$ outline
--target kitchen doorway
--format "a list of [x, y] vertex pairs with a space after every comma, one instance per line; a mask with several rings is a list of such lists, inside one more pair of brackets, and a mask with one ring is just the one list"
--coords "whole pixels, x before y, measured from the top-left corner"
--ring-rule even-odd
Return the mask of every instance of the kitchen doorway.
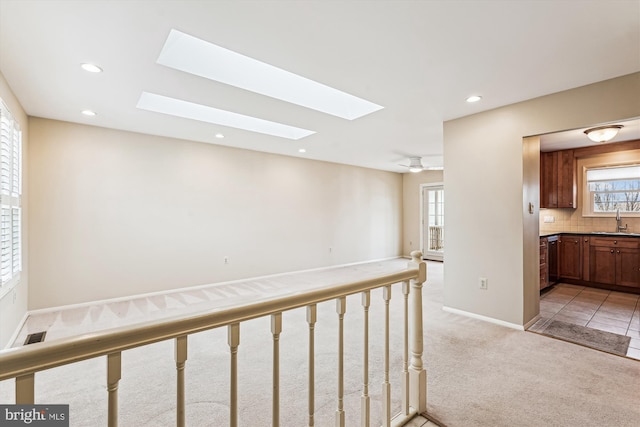
[[425, 184], [421, 185], [421, 246], [424, 259], [440, 261], [444, 261], [444, 187], [442, 183], [436, 183], [434, 184]]

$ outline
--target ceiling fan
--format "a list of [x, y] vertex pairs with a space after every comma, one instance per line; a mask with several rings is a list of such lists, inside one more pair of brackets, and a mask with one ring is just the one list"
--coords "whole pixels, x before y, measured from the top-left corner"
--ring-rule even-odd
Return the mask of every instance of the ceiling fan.
[[427, 167], [423, 166], [421, 157], [409, 157], [409, 165], [406, 165], [400, 164], [400, 166], [407, 167], [409, 171], [410, 172], [417, 173], [426, 170], [442, 170], [442, 167]]

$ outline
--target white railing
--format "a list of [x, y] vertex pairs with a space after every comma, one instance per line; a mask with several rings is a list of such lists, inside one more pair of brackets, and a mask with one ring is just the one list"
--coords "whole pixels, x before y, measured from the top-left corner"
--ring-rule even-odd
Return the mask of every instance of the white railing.
[[[230, 389], [230, 426], [238, 426], [238, 373], [237, 356], [240, 338], [240, 324], [245, 321], [270, 315], [273, 340], [273, 367], [272, 426], [279, 426], [279, 383], [280, 379], [279, 338], [282, 328], [282, 312], [306, 306], [309, 339], [308, 358], [309, 364], [308, 389], [308, 425], [313, 427], [315, 410], [314, 337], [317, 303], [335, 299], [338, 318], [338, 386], [336, 426], [345, 426], [344, 395], [344, 316], [346, 312], [346, 296], [361, 293], [364, 313], [363, 388], [361, 399], [361, 427], [370, 427], [369, 364], [369, 318], [370, 290], [382, 287], [385, 307], [384, 383], [382, 400], [383, 426], [403, 425], [415, 415], [426, 411], [426, 372], [423, 365], [422, 286], [426, 279], [426, 266], [419, 251], [414, 251], [406, 270], [363, 280], [255, 302], [236, 307], [154, 321], [0, 351], [0, 381], [15, 378], [15, 404], [34, 404], [35, 372], [102, 356], [107, 358], [108, 427], [118, 426], [118, 387], [121, 376], [121, 355], [122, 351], [170, 339], [175, 339], [175, 356], [177, 383], [176, 397], [177, 401], [176, 426], [185, 426], [185, 391], [184, 374], [187, 357], [188, 335], [223, 326], [227, 326], [231, 368]], [[391, 412], [391, 388], [389, 382], [389, 302], [391, 298], [391, 285], [401, 282], [404, 301], [404, 330], [402, 402], [402, 412], [393, 418]]]
[[440, 251], [444, 250], [444, 226], [428, 226], [429, 237], [429, 241], [428, 250], [431, 251]]

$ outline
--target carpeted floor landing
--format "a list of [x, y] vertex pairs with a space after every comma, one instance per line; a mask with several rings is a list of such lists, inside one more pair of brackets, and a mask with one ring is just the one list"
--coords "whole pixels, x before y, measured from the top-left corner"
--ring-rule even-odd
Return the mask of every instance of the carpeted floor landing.
[[[508, 328], [442, 311], [442, 263], [428, 263], [428, 284], [424, 288], [424, 332], [428, 390], [428, 412], [449, 427], [571, 427], [598, 426], [637, 427], [640, 418], [640, 362], [540, 335]], [[163, 342], [139, 349], [124, 352], [120, 398], [120, 426], [154, 427], [175, 425], [175, 371], [172, 342]], [[197, 427], [228, 425], [229, 351], [226, 342], [226, 329], [219, 329], [190, 336], [188, 361], [186, 365], [187, 425]], [[105, 359], [101, 358], [36, 374], [36, 402], [70, 403], [72, 427], [106, 426]], [[271, 337], [268, 318], [242, 323], [239, 353], [240, 385], [240, 426], [260, 427], [271, 425]], [[296, 427], [307, 425], [307, 331], [304, 309], [284, 314], [281, 341], [281, 426]], [[319, 305], [316, 332], [316, 427], [334, 426], [337, 389], [337, 320], [334, 302]], [[360, 297], [347, 299], [345, 342], [345, 409], [348, 427], [360, 425], [359, 417], [362, 374], [360, 365], [362, 350], [362, 312]], [[372, 425], [380, 425], [380, 400], [383, 377], [382, 322], [383, 305], [380, 291], [372, 295], [371, 321], [371, 364]], [[402, 323], [400, 287], [394, 286], [392, 302], [391, 383], [394, 413], [400, 409], [398, 390], [400, 386]], [[14, 381], [5, 381], [0, 384], [0, 402], [12, 402]]]

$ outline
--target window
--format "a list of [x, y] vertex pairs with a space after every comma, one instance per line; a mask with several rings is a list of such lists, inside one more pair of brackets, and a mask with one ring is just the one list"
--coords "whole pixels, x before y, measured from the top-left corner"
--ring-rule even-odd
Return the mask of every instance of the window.
[[621, 213], [630, 214], [636, 214], [640, 215], [640, 165], [629, 165], [623, 166], [600, 168], [590, 168], [586, 170], [586, 191], [585, 195], [588, 195], [589, 207], [589, 213], [597, 215], [600, 214], [615, 213], [618, 209]]
[[21, 205], [22, 183], [21, 149], [22, 134], [18, 125], [4, 103], [0, 99], [0, 287], [13, 287], [19, 280], [22, 267], [21, 252]]

